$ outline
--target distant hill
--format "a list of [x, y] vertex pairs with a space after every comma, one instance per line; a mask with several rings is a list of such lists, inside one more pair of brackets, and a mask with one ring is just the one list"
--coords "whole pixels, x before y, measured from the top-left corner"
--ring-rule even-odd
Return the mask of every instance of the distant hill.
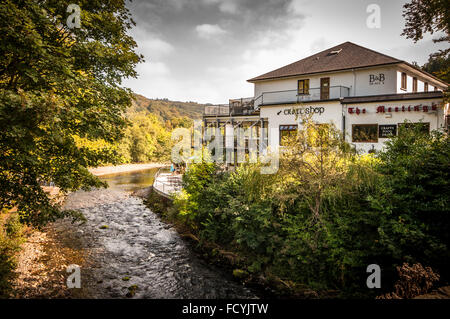
[[135, 94], [135, 99], [132, 103], [132, 107], [127, 112], [136, 112], [147, 111], [154, 114], [158, 117], [165, 122], [170, 121], [175, 118], [187, 117], [191, 119], [201, 119], [205, 104], [201, 104], [194, 102], [188, 102], [170, 101], [166, 99], [149, 99], [139, 94]]

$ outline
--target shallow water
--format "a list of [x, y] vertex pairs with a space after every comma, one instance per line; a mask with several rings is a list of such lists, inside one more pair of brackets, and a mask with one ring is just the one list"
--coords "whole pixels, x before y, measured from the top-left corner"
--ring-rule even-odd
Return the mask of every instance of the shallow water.
[[89, 222], [74, 229], [82, 239], [84, 237], [86, 247], [95, 253], [94, 266], [84, 272], [89, 274], [88, 279], [84, 281], [90, 288], [92, 298], [124, 298], [134, 284], [137, 288], [134, 298], [256, 298], [254, 293], [234, 280], [230, 275], [198, 258], [191, 250], [188, 244], [182, 240], [174, 228], [160, 220], [158, 216], [142, 203], [142, 199], [132, 196], [130, 191], [150, 185], [157, 169], [103, 177], [112, 188], [88, 191], [81, 191], [70, 194], [64, 206], [68, 209], [79, 209]]
[[153, 185], [154, 177], [158, 170], [158, 168], [153, 168], [145, 170], [138, 171], [125, 173], [104, 175], [100, 177], [100, 179], [107, 182], [109, 186], [109, 189], [128, 191], [134, 191], [141, 188], [147, 187]]

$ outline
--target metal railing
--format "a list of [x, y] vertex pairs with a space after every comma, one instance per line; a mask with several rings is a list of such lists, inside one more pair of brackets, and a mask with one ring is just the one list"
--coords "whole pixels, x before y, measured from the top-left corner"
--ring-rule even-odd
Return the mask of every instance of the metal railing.
[[255, 100], [252, 96], [248, 98], [232, 99], [229, 100], [229, 104], [210, 105], [206, 105], [204, 109], [204, 116], [222, 116], [249, 115], [253, 114], [255, 110], [254, 105]]
[[171, 182], [168, 183], [157, 180], [155, 180], [153, 187], [161, 191], [166, 194], [169, 194], [180, 191], [182, 188], [181, 184], [169, 183]]
[[289, 90], [279, 91], [263, 92], [260, 96], [253, 98], [231, 99], [228, 104], [212, 105], [206, 105], [204, 111], [204, 116], [221, 116], [250, 115], [257, 111], [261, 105], [267, 105], [285, 103], [296, 103], [305, 102], [326, 100], [343, 98], [350, 96], [350, 88], [343, 86], [330, 86], [327, 94], [321, 92], [321, 88], [310, 88], [306, 94], [299, 94], [297, 90]]
[[297, 90], [271, 91], [273, 92], [263, 92], [255, 105], [255, 109], [262, 105], [266, 105], [284, 103], [294, 103], [325, 100], [336, 99], [350, 96], [350, 88], [342, 86], [330, 86], [328, 94], [321, 93], [321, 88], [310, 88], [307, 94], [299, 94]]
[[226, 104], [221, 104], [217, 105], [206, 105], [204, 111], [204, 115], [208, 116], [215, 115], [229, 115], [230, 113], [230, 106]]
[[176, 192], [180, 191], [182, 188], [181, 182], [181, 178], [174, 176], [167, 175], [167, 181], [162, 181], [159, 179], [161, 176], [164, 170], [166, 170], [170, 167], [166, 166], [168, 167], [161, 167], [157, 172], [154, 177], [153, 188], [154, 188], [165, 194], [169, 195]]

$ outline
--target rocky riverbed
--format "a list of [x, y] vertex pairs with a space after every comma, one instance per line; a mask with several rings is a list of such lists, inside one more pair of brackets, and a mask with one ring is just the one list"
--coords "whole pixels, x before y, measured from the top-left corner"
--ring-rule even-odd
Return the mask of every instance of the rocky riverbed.
[[81, 240], [85, 239], [86, 248], [97, 253], [91, 255], [93, 265], [86, 270], [87, 278], [81, 283], [88, 285], [89, 296], [96, 298], [121, 298], [125, 297], [144, 298], [250, 298], [255, 297], [252, 292], [228, 277], [222, 271], [207, 264], [195, 256], [173, 228], [163, 222], [138, 198], [125, 191], [110, 189], [86, 192], [82, 191], [70, 194], [66, 201], [65, 208], [80, 210], [88, 219], [86, 224], [72, 228]]
[[[111, 186], [107, 189], [94, 189], [90, 191], [79, 191], [69, 194], [64, 203], [64, 209], [73, 209], [81, 211], [88, 221], [84, 224], [74, 223], [67, 219], [58, 221], [49, 225], [41, 232], [35, 231], [30, 237], [19, 256], [19, 263], [12, 297], [19, 298], [256, 298], [254, 293], [236, 281], [231, 275], [199, 258], [189, 246], [171, 226], [163, 222], [144, 204], [142, 199], [132, 194], [140, 194], [145, 188], [152, 184], [157, 168], [149, 170], [101, 177]], [[66, 271], [67, 267], [72, 264], [79, 265], [81, 269], [81, 289], [67, 289], [66, 280], [69, 275]]]

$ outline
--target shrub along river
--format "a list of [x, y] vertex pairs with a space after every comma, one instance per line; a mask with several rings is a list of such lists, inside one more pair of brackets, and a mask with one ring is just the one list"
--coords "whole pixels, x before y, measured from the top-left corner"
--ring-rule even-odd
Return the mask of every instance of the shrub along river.
[[80, 210], [87, 219], [86, 223], [72, 228], [85, 247], [90, 251], [91, 259], [89, 266], [83, 266], [81, 270], [81, 283], [88, 291], [87, 296], [93, 298], [121, 298], [125, 297], [144, 298], [257, 298], [254, 293], [233, 279], [231, 275], [199, 258], [171, 225], [165, 223], [143, 203], [142, 199], [132, 195], [133, 191], [150, 186], [157, 171], [158, 168], [136, 172], [105, 176], [100, 178], [108, 182], [110, 188], [74, 192], [69, 195], [64, 208]]

